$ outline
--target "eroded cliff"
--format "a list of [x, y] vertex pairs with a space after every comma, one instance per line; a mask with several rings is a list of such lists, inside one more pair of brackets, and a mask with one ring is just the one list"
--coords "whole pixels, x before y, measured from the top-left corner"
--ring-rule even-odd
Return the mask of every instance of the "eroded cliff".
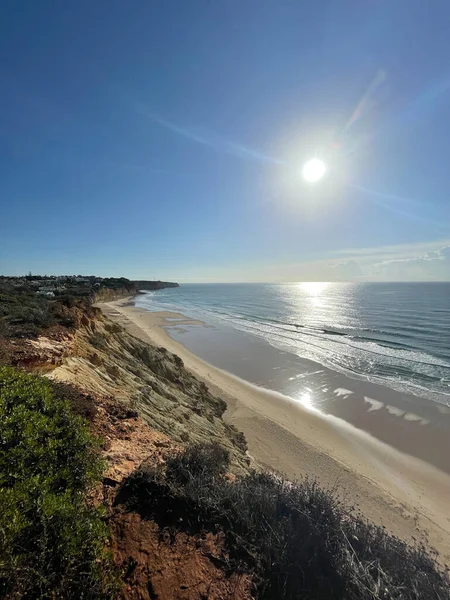
[[[162, 348], [156, 348], [130, 335], [119, 326], [111, 322], [94, 309], [95, 316], [83, 319], [73, 336], [64, 343], [64, 351], [54, 344], [56, 358], [48, 375], [51, 379], [73, 384], [87, 392], [113, 398], [136, 409], [151, 427], [169, 436], [176, 442], [181, 444], [216, 441], [229, 450], [233, 466], [238, 470], [245, 470], [248, 463], [245, 440], [242, 434], [221, 419], [227, 405], [223, 400], [212, 395], [205, 384], [201, 382], [185, 368], [181, 359]], [[40, 338], [34, 343], [41, 348], [51, 347], [53, 342]], [[46, 361], [52, 361], [48, 351]]]

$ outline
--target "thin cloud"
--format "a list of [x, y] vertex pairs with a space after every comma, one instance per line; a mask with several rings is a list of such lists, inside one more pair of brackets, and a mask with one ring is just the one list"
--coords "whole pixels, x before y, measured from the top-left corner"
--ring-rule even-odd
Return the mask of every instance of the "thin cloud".
[[427, 281], [448, 281], [450, 278], [450, 246], [445, 246], [435, 251], [432, 251], [420, 256], [401, 258], [386, 260], [373, 264], [368, 271], [370, 276], [382, 279], [404, 281], [418, 280]]
[[290, 281], [312, 280], [319, 281], [450, 281], [450, 241], [436, 241], [430, 243], [411, 245], [402, 245], [386, 247], [348, 250], [349, 255], [346, 260], [335, 261], [339, 251], [333, 253], [335, 258], [324, 259], [287, 265], [277, 265], [274, 272], [279, 280]]
[[335, 255], [327, 258], [291, 263], [278, 263], [268, 264], [261, 262], [242, 264], [238, 269], [231, 265], [219, 267], [215, 266], [201, 267], [184, 272], [182, 277], [173, 275], [171, 279], [192, 282], [262, 282], [339, 281], [450, 281], [450, 240], [417, 244], [355, 249], [346, 251], [352, 255], [343, 259], [339, 251], [330, 254]]
[[360, 258], [368, 257], [391, 256], [402, 256], [421, 255], [428, 251], [438, 250], [442, 248], [450, 245], [450, 239], [448, 238], [426, 242], [422, 242], [411, 244], [404, 244], [380, 246], [374, 247], [356, 248], [338, 249], [328, 252], [329, 255], [338, 256], [347, 256], [351, 257], [356, 256]]
[[261, 162], [282, 165], [283, 161], [241, 144], [226, 140], [212, 132], [199, 134], [189, 129], [177, 125], [150, 111], [143, 104], [138, 103], [135, 108], [140, 114], [144, 115], [153, 122], [171, 131], [176, 134], [196, 143], [207, 147], [217, 152], [234, 156], [238, 158], [245, 158], [254, 160]]

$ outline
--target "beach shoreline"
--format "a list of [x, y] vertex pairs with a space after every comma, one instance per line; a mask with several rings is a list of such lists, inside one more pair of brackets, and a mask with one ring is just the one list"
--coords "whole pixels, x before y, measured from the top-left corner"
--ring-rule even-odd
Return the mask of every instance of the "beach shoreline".
[[164, 312], [154, 313], [134, 307], [128, 299], [100, 305], [104, 314], [124, 327], [133, 335], [158, 346], [162, 346], [181, 357], [187, 368], [206, 383], [213, 393], [222, 397], [229, 406], [224, 417], [246, 435], [250, 455], [255, 461], [271, 470], [283, 473], [290, 479], [297, 479], [305, 475], [314, 476], [326, 487], [335, 487], [351, 505], [357, 505], [364, 515], [377, 524], [385, 525], [392, 533], [408, 540], [420, 539], [429, 543], [437, 549], [443, 561], [450, 560], [450, 524], [447, 505], [450, 494], [450, 477], [425, 461], [400, 452], [340, 419], [330, 415], [324, 415], [278, 393], [260, 388], [207, 363], [195, 355], [168, 334], [164, 327], [200, 324], [180, 314]]

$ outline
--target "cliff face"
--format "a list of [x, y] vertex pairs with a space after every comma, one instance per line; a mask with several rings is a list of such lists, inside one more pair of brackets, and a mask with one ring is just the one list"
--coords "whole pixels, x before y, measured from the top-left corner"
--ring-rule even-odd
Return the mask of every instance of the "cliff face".
[[167, 529], [154, 518], [144, 516], [126, 506], [121, 498], [121, 485], [132, 472], [142, 464], [149, 468], [156, 468], [183, 450], [182, 446], [173, 442], [172, 438], [154, 430], [133, 410], [115, 401], [97, 396], [89, 396], [85, 404], [90, 408], [92, 432], [104, 440], [103, 454], [107, 466], [103, 481], [93, 498], [95, 502], [104, 504], [111, 533], [111, 549], [116, 563], [123, 574], [122, 585], [118, 600], [205, 600], [224, 600], [230, 598], [237, 600], [252, 600], [252, 575], [241, 570], [232, 571], [228, 566], [229, 558], [223, 533], [205, 531], [189, 533]]
[[[96, 307], [73, 307], [71, 314], [76, 323], [74, 330], [54, 333], [52, 337], [40, 336], [35, 339], [18, 341], [13, 353], [17, 364], [47, 377], [55, 382], [56, 392], [68, 394], [77, 412], [89, 420], [91, 431], [102, 440], [102, 452], [106, 467], [102, 480], [90, 494], [88, 502], [103, 506], [111, 536], [109, 546], [121, 575], [121, 588], [117, 598], [124, 600], [175, 600], [225, 599], [252, 600], [252, 575], [239, 570], [231, 573], [228, 567], [228, 552], [223, 534], [216, 532], [171, 532], [153, 518], [143, 517], [118, 500], [124, 480], [142, 464], [155, 467], [182, 451], [187, 444], [216, 442], [230, 451], [230, 470], [237, 475], [248, 472], [249, 464], [244, 436], [221, 419], [226, 403], [211, 394], [206, 386], [186, 370], [181, 359], [162, 348], [151, 346], [130, 335], [118, 325], [109, 321]], [[129, 295], [128, 289], [103, 290], [103, 298], [111, 299], [113, 294]]]
[[92, 433], [101, 440], [105, 469], [102, 480], [89, 493], [87, 504], [102, 505], [111, 536], [108, 545], [121, 578], [117, 600], [197, 600], [252, 599], [252, 575], [240, 570], [232, 573], [227, 565], [229, 557], [224, 535], [218, 532], [196, 532], [170, 531], [156, 519], [145, 517], [118, 499], [124, 481], [142, 464], [155, 468], [181, 452], [187, 443], [216, 441], [228, 449], [232, 460], [231, 468], [236, 473], [245, 473], [248, 468], [244, 440], [233, 427], [227, 426], [221, 419], [225, 405], [184, 368], [180, 359], [161, 348], [152, 347], [129, 335], [117, 325], [104, 318], [98, 309], [92, 308], [88, 311], [73, 310], [77, 323], [76, 332], [53, 338], [43, 336], [22, 342], [15, 354], [18, 364], [55, 381], [55, 394], [69, 400], [75, 412], [88, 419]]
[[125, 287], [121, 288], [114, 289], [110, 288], [102, 288], [94, 294], [93, 301], [96, 302], [108, 302], [134, 295], [137, 291], [137, 289], [133, 287]]
[[84, 320], [71, 341], [70, 351], [60, 358], [59, 363], [48, 375], [51, 379], [73, 384], [90, 393], [114, 398], [136, 409], [144, 420], [154, 429], [167, 435], [176, 443], [181, 444], [216, 441], [229, 450], [232, 464], [236, 471], [246, 471], [248, 460], [245, 454], [246, 448], [244, 437], [232, 426], [223, 421], [222, 416], [226, 408], [225, 402], [211, 394], [206, 385], [185, 369], [181, 359], [162, 348], [157, 348], [139, 340], [95, 311], [95, 317]]
[[101, 287], [98, 291], [94, 293], [93, 300], [95, 302], [108, 302], [134, 295], [142, 290], [149, 291], [153, 291], [168, 288], [175, 288], [179, 287], [179, 283], [158, 281], [147, 281], [143, 280], [141, 281], [130, 281], [130, 284], [126, 286], [117, 288]]

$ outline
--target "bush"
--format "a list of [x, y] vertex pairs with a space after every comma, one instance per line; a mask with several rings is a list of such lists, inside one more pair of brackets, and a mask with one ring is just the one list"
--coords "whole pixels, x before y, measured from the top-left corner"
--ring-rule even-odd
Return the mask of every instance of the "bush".
[[8, 293], [0, 293], [0, 317], [3, 317], [5, 334], [14, 337], [33, 337], [37, 335], [40, 330], [51, 326], [56, 323], [51, 311], [48, 299], [41, 296], [24, 293], [23, 294], [17, 293], [12, 294]]
[[69, 402], [55, 395], [50, 383], [38, 377], [26, 375], [8, 367], [1, 367], [0, 372], [0, 441], [2, 449], [0, 458], [0, 597], [17, 598], [111, 598], [115, 587], [115, 578], [111, 559], [104, 551], [108, 533], [98, 510], [86, 506], [84, 499], [89, 488], [99, 479], [102, 469], [96, 444], [90, 435], [83, 419], [71, 411]]
[[173, 457], [167, 459], [165, 472], [166, 480], [171, 484], [179, 488], [185, 486], [191, 482], [196, 482], [200, 479], [205, 479], [211, 483], [218, 477], [225, 474], [226, 470], [229, 465], [229, 452], [218, 443], [202, 444], [198, 443], [189, 447], [183, 452]]
[[86, 393], [82, 392], [76, 388], [66, 383], [50, 380], [48, 381], [54, 395], [62, 400], [67, 400], [70, 406], [72, 412], [85, 418], [89, 421], [92, 421], [97, 413], [97, 409], [92, 396]]
[[412, 547], [353, 514], [328, 490], [324, 490], [315, 482], [307, 479], [295, 484], [269, 474], [252, 473], [231, 483], [223, 474], [226, 469], [226, 457], [215, 445], [197, 446], [187, 449], [185, 454], [168, 460], [165, 467], [141, 468], [129, 477], [118, 495], [117, 502], [125, 502], [128, 507], [156, 520], [160, 526], [181, 529], [190, 533], [197, 533], [205, 530], [223, 533], [230, 572], [237, 570], [254, 574], [256, 597], [271, 600], [426, 600], [446, 600], [450, 598], [448, 576], [440, 571], [433, 558], [421, 547]]
[[21, 337], [26, 338], [35, 337], [52, 327], [58, 325], [68, 328], [73, 328], [76, 324], [76, 319], [72, 309], [73, 305], [62, 298], [53, 299], [38, 294], [16, 290], [0, 291], [0, 319], [2, 325], [0, 334], [6, 337]]

